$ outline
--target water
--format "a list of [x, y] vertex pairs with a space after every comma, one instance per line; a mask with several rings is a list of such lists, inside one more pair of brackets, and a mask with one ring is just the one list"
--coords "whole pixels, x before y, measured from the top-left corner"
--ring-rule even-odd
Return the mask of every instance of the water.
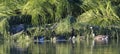
[[19, 43], [8, 42], [0, 43], [0, 54], [120, 54], [120, 45], [118, 41], [114, 40], [110, 41], [107, 43], [100, 42], [96, 42], [88, 40], [88, 41], [86, 40], [84, 41], [82, 41], [74, 43], [75, 44], [68, 42], [63, 42], [55, 43], [49, 42], [41, 43], [37, 43], [29, 42], [31, 43], [27, 42], [25, 43], [21, 43], [17, 44]]

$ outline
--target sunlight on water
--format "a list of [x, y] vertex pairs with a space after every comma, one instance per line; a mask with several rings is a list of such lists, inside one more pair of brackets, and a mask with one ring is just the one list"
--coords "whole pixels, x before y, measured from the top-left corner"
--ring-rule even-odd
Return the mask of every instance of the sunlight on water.
[[91, 41], [88, 41], [84, 40], [86, 41], [75, 42], [77, 43], [73, 44], [69, 42], [65, 42], [53, 43], [49, 42], [41, 43], [28, 43], [20, 45], [15, 43], [1, 43], [0, 46], [0, 54], [120, 54], [120, 46], [119, 42], [118, 42], [114, 40], [110, 41], [107, 43]]

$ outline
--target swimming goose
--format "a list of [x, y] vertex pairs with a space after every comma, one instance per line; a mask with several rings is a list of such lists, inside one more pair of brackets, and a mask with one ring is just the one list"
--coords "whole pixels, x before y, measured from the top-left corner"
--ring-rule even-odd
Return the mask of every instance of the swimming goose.
[[93, 33], [93, 28], [94, 27], [90, 27], [90, 28], [92, 31], [92, 32], [91, 32], [94, 39], [94, 40], [99, 41], [104, 41], [108, 40], [108, 35], [97, 35], [96, 37], [94, 31]]

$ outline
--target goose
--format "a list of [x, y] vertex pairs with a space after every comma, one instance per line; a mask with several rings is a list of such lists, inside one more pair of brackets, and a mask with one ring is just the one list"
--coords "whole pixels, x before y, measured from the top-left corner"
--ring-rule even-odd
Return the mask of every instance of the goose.
[[90, 27], [92, 35], [94, 39], [94, 40], [99, 41], [107, 41], [108, 39], [108, 35], [99, 35], [95, 36], [95, 33], [93, 31], [93, 27]]
[[70, 42], [74, 44], [76, 41], [76, 36], [75, 38], [76, 34], [75, 36], [75, 31], [73, 27], [71, 29], [71, 34], [69, 38], [69, 41], [72, 41]]

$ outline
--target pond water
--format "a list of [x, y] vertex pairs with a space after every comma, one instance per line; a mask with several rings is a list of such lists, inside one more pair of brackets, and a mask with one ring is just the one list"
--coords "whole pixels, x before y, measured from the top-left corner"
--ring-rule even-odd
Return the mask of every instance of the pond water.
[[54, 43], [50, 42], [36, 43], [31, 42], [21, 43], [20, 44], [11, 42], [10, 44], [10, 42], [0, 43], [0, 54], [120, 54], [120, 46], [119, 41], [113, 40], [112, 40], [107, 43], [100, 42], [96, 42], [91, 40], [92, 41], [88, 40], [88, 41], [86, 40], [82, 40], [84, 41], [77, 42], [73, 44], [74, 43], [66, 42], [60, 42]]

